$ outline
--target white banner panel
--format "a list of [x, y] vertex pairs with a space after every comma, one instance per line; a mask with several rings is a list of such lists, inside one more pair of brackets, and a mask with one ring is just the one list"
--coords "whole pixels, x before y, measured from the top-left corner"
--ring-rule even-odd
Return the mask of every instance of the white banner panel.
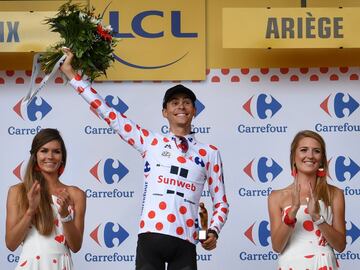
[[[295, 133], [305, 128], [319, 132], [327, 141], [330, 172], [330, 183], [343, 189], [346, 197], [346, 210], [347, 248], [338, 257], [341, 268], [346, 270], [355, 269], [359, 266], [360, 220], [357, 210], [360, 192], [360, 153], [358, 145], [360, 130], [360, 114], [359, 67], [339, 68], [225, 69], [208, 71], [207, 80], [202, 82], [182, 82], [194, 91], [198, 98], [198, 114], [195, 119], [193, 129], [198, 139], [215, 145], [221, 150], [225, 173], [225, 181], [230, 207], [229, 219], [220, 235], [217, 249], [210, 253], [197, 246], [199, 270], [238, 269], [276, 269], [277, 254], [271, 249], [267, 203], [267, 197], [271, 190], [281, 188], [291, 183], [289, 156], [290, 143]], [[5, 210], [7, 191], [10, 186], [19, 182], [28, 158], [32, 138], [39, 129], [47, 127], [56, 127], [62, 132], [68, 151], [68, 162], [64, 173], [61, 177], [64, 183], [80, 186], [87, 193], [87, 208], [83, 248], [73, 258], [77, 269], [99, 270], [134, 269], [138, 225], [141, 205], [143, 168], [141, 157], [108, 128], [107, 124], [97, 117], [71, 87], [65, 84], [59, 74], [26, 109], [21, 109], [18, 105], [28, 89], [30, 74], [24, 71], [0, 71], [0, 104], [2, 149], [0, 157], [2, 184], [0, 188], [2, 215], [0, 226], [0, 238], [4, 240], [5, 226]], [[110, 82], [96, 83], [94, 87], [107, 101], [129, 117], [143, 126], [158, 132], [168, 133], [167, 121], [161, 116], [162, 100], [165, 91], [176, 82]], [[11, 253], [3, 243], [0, 247], [0, 263], [3, 269], [14, 269], [21, 249]], [[203, 199], [209, 210], [211, 200], [204, 190]]]

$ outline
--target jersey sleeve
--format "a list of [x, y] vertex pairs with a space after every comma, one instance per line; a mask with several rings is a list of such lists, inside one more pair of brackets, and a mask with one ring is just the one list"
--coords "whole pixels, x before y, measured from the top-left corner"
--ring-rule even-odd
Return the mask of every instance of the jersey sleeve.
[[113, 108], [108, 105], [102, 96], [98, 94], [96, 90], [92, 87], [90, 83], [83, 80], [78, 75], [70, 81], [71, 86], [79, 93], [82, 97], [97, 113], [102, 119], [106, 121], [109, 126], [126, 142], [140, 152], [140, 154], [144, 154], [146, 150], [146, 141], [153, 135], [147, 130], [142, 128], [129, 119], [123, 114], [120, 113]]
[[209, 228], [214, 230], [219, 234], [227, 219], [229, 208], [225, 191], [223, 168], [220, 153], [217, 149], [212, 154], [209, 161], [208, 173], [207, 180], [211, 197], [213, 204], [213, 212]]

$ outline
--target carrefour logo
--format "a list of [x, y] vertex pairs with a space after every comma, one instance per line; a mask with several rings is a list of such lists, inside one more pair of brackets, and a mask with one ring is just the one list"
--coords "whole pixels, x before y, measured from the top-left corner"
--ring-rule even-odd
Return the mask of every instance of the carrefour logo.
[[[111, 158], [106, 159], [98, 161], [90, 170], [90, 174], [100, 183], [105, 184], [107, 188], [111, 188], [116, 185], [117, 186], [120, 182], [129, 172], [129, 171], [119, 160], [115, 160]], [[115, 198], [122, 198], [129, 199], [133, 198], [135, 192], [132, 190], [120, 190], [117, 188], [110, 190], [94, 190], [89, 188], [85, 190], [85, 192], [87, 197], [90, 198], [100, 199]]]
[[260, 223], [255, 222], [246, 230], [244, 234], [248, 240], [249, 240], [255, 245], [259, 245], [263, 247], [265, 247], [269, 246], [270, 242], [270, 237], [269, 222], [265, 220], [263, 220], [259, 222]]
[[196, 117], [205, 109], [205, 105], [202, 103], [201, 102], [199, 99], [196, 99], [195, 103], [196, 111], [195, 117]]
[[252, 180], [258, 179], [261, 183], [266, 183], [270, 181], [272, 181], [281, 173], [283, 169], [282, 168], [273, 158], [267, 157], [259, 157], [261, 158], [251, 160], [245, 167], [243, 170]]
[[111, 107], [113, 108], [118, 112], [122, 114], [124, 114], [129, 108], [127, 104], [121, 100], [118, 96], [116, 97], [115, 97], [111, 95], [107, 95], [105, 98], [106, 103]]
[[23, 160], [22, 162], [21, 162], [14, 168], [13, 173], [21, 182], [22, 180], [22, 166], [24, 162]]
[[359, 228], [352, 222], [350, 221], [345, 223], [350, 224], [350, 228], [348, 229], [346, 229], [346, 236], [351, 239], [350, 245], [351, 243], [351, 245], [359, 238], [360, 234], [360, 232]]
[[100, 183], [104, 181], [105, 183], [110, 185], [116, 183], [114, 182], [118, 183], [127, 175], [129, 171], [119, 160], [116, 160], [109, 158], [103, 161], [101, 160], [96, 163], [90, 170], [90, 172]]
[[34, 97], [29, 104], [22, 104], [22, 98], [13, 108], [13, 109], [19, 117], [20, 117], [24, 120], [28, 120], [33, 122], [35, 121], [42, 120], [52, 109], [52, 108], [49, 103], [46, 102], [43, 98], [39, 97]]
[[243, 108], [248, 114], [254, 118], [265, 119], [272, 118], [282, 107], [282, 106], [272, 95], [264, 94], [263, 93], [256, 96], [257, 95], [255, 95], [250, 98], [243, 104]]
[[349, 94], [339, 93], [335, 93], [337, 94], [331, 94], [325, 98], [323, 102], [320, 105], [321, 109], [331, 117], [336, 116], [334, 117], [341, 118], [348, 117], [352, 114], [358, 109], [359, 105], [359, 103]]
[[104, 224], [100, 224], [90, 233], [90, 237], [101, 247], [111, 248], [118, 247], [129, 237], [129, 234], [120, 224], [111, 222], [107, 222]]
[[333, 174], [334, 174], [336, 179], [340, 182], [348, 181], [352, 180], [355, 176], [360, 170], [360, 166], [350, 157], [341, 156], [337, 156], [330, 159], [328, 163], [331, 170], [330, 177], [331, 179]]
[[[259, 223], [255, 222], [250, 226], [246, 230], [244, 233], [245, 237], [255, 245], [259, 245], [263, 247], [266, 247], [270, 245], [271, 240], [271, 236], [269, 228], [269, 222], [265, 220], [261, 220]], [[351, 221], [347, 221], [346, 223], [348, 228], [346, 230], [346, 236], [351, 239], [350, 245], [351, 244], [352, 245], [359, 238], [360, 234], [360, 229]]]

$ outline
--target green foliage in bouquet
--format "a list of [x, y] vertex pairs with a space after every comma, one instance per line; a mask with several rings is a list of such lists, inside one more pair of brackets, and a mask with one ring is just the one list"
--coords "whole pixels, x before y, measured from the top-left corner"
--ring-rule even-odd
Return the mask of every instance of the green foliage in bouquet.
[[46, 74], [50, 73], [56, 63], [63, 55], [61, 47], [69, 47], [74, 54], [72, 65], [74, 69], [80, 71], [82, 76], [85, 75], [92, 81], [101, 75], [106, 75], [106, 70], [114, 60], [113, 53], [116, 42], [112, 37], [113, 32], [111, 26], [103, 26], [102, 21], [105, 10], [102, 15], [94, 16], [94, 8], [81, 7], [79, 4], [72, 4], [70, 0], [59, 8], [58, 12], [54, 18], [47, 18], [44, 22], [50, 26], [51, 31], [59, 33], [61, 37], [61, 41], [52, 46], [40, 57], [40, 61], [42, 69]]

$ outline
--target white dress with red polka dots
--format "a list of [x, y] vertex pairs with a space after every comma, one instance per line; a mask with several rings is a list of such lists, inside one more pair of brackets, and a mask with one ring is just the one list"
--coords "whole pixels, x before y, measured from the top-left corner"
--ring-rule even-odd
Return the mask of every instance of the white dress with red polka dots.
[[[279, 255], [279, 262], [278, 270], [335, 270], [339, 268], [333, 249], [326, 242], [317, 226], [313, 222], [307, 210], [307, 206], [302, 204], [296, 216], [297, 221], [293, 232], [283, 253]], [[326, 207], [322, 201], [319, 201], [320, 207], [320, 214], [323, 216], [327, 223], [331, 225], [333, 217], [331, 207]], [[290, 206], [284, 209], [284, 214], [290, 210]]]
[[198, 142], [192, 134], [185, 136], [189, 149], [185, 152], [181, 151], [180, 139], [172, 134], [164, 135], [152, 132], [137, 125], [126, 117], [107, 105], [103, 98], [86, 82], [81, 80], [78, 75], [69, 82], [77, 91], [120, 136], [126, 142], [140, 152], [144, 163], [144, 184], [141, 219], [139, 226], [139, 233], [148, 232], [160, 233], [177, 237], [197, 244], [199, 225], [198, 218], [199, 202], [205, 183], [207, 182], [213, 203], [213, 213], [209, 227], [219, 233], [227, 218], [228, 208], [223, 179], [222, 165], [219, 152], [216, 147]]
[[15, 270], [69, 270], [73, 269], [73, 265], [70, 251], [65, 242], [65, 237], [64, 237], [62, 224], [59, 220], [60, 217], [58, 213], [58, 205], [56, 202], [56, 197], [52, 195], [53, 202], [52, 206], [54, 217], [55, 229], [50, 236], [44, 236], [39, 233], [34, 226], [31, 227], [23, 243], [22, 251], [19, 260], [18, 264]]

